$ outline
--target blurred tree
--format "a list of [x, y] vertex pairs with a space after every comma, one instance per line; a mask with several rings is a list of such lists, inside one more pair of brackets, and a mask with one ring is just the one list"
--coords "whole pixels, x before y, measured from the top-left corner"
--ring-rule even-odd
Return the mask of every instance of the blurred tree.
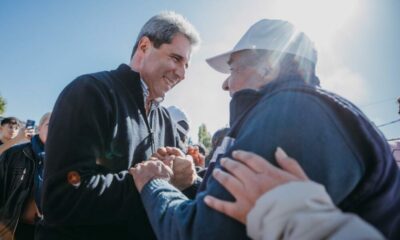
[[7, 103], [5, 99], [0, 95], [0, 115], [4, 115], [2, 114], [5, 112], [6, 108], [6, 103]]
[[200, 125], [198, 133], [198, 142], [203, 144], [207, 149], [209, 152], [211, 149], [211, 135], [207, 130], [207, 128], [205, 124], [204, 123]]

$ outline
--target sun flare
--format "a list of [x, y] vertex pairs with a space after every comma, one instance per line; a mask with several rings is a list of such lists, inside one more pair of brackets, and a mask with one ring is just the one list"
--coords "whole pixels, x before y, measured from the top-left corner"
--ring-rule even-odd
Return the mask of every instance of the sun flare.
[[316, 45], [329, 45], [332, 40], [339, 29], [349, 22], [351, 19], [357, 12], [359, 8], [359, 0], [337, 0], [333, 1], [329, 0], [278, 0], [275, 5], [274, 14], [277, 18], [281, 18], [290, 21], [314, 40]]

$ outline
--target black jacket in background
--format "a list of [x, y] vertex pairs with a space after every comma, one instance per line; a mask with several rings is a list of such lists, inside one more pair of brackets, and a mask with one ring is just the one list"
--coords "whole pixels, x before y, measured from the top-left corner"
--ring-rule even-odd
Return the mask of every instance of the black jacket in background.
[[[143, 92], [139, 74], [131, 70], [129, 66], [123, 64], [113, 71], [108, 71], [80, 76], [66, 87], [59, 96], [52, 114], [46, 146], [46, 161], [44, 173], [43, 200], [44, 221], [38, 234], [38, 239], [150, 239], [155, 238], [150, 226], [139, 195], [134, 185], [132, 177], [128, 173], [128, 168], [149, 158], [152, 153], [152, 142], [145, 121], [146, 116], [142, 115], [139, 107], [144, 108]], [[148, 116], [149, 124], [154, 135], [154, 148], [165, 146], [178, 146], [178, 138], [166, 110], [160, 106], [151, 110]], [[67, 176], [74, 171], [80, 178], [80, 182], [76, 184], [69, 182]]]
[[[31, 142], [19, 145], [10, 148], [0, 155], [0, 239], [8, 239], [9, 234], [14, 234], [17, 227], [20, 221], [21, 215], [24, 210], [25, 205], [28, 199], [32, 194], [34, 183], [35, 169], [40, 159], [33, 151]], [[40, 141], [37, 134], [34, 138]], [[43, 151], [43, 144], [41, 143], [41, 148]]]

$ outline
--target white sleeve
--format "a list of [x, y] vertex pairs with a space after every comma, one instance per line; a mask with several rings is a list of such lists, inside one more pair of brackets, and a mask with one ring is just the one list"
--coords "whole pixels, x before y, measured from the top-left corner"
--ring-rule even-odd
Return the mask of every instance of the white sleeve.
[[354, 214], [349, 214], [341, 212], [332, 202], [329, 196], [322, 185], [309, 181], [301, 181], [296, 182], [291, 182], [278, 187], [266, 193], [258, 199], [254, 207], [247, 216], [247, 235], [253, 239], [338, 239], [384, 239], [384, 237], [373, 227]]

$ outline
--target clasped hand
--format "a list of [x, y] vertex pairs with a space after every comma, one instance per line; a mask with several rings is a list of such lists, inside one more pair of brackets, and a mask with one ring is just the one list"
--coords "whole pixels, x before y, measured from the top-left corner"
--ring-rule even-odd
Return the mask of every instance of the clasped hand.
[[150, 180], [157, 178], [165, 179], [181, 191], [191, 186], [194, 182], [197, 176], [192, 157], [188, 155], [184, 155], [178, 148], [168, 147], [163, 147], [158, 149], [156, 153], [151, 156], [148, 160], [138, 164], [129, 170], [130, 174], [132, 175], [136, 186], [140, 193], [142, 189]]

